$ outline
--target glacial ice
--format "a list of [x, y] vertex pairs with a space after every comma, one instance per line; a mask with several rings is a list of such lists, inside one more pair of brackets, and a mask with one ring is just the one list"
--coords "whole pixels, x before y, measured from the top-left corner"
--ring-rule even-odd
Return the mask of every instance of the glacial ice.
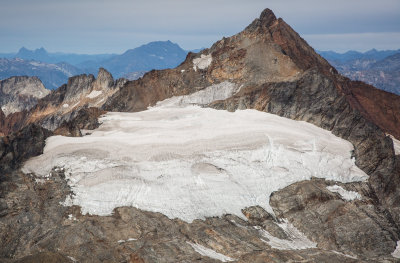
[[115, 207], [132, 206], [145, 210], [163, 213], [171, 218], [178, 218], [190, 222], [195, 219], [226, 214], [234, 214], [243, 217], [241, 211], [244, 207], [260, 205], [273, 214], [268, 198], [272, 192], [299, 181], [316, 177], [343, 182], [361, 181], [367, 179], [367, 175], [356, 166], [351, 158], [352, 144], [327, 131], [305, 122], [297, 121], [254, 110], [242, 110], [231, 112], [195, 106], [174, 106], [172, 102], [167, 105], [162, 104], [142, 112], [132, 113], [108, 113], [100, 119], [103, 124], [89, 135], [82, 137], [72, 137], [54, 136], [47, 139], [44, 154], [26, 161], [23, 172], [46, 176], [55, 167], [65, 167], [66, 177], [75, 195], [66, 198], [65, 205], [80, 205], [84, 214], [110, 215]]

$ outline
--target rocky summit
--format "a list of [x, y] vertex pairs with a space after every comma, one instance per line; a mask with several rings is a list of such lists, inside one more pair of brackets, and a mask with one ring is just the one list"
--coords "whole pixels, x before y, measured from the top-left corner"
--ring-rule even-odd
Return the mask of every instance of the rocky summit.
[[21, 77], [13, 77], [0, 81], [0, 104], [2, 112], [6, 115], [13, 113], [31, 109], [37, 102], [37, 100], [44, 97], [51, 92], [45, 88], [40, 80], [36, 77], [31, 77], [23, 76]]
[[115, 79], [106, 70], [100, 69], [96, 78], [92, 75], [81, 75], [69, 78], [68, 83], [38, 99], [34, 106], [6, 115], [0, 114], [0, 130], [4, 135], [0, 140], [0, 261], [5, 262], [399, 262], [400, 253], [400, 97], [361, 82], [354, 82], [341, 75], [287, 24], [267, 8], [243, 31], [229, 38], [224, 38], [199, 53], [189, 53], [184, 61], [174, 69], [150, 71], [137, 80]]

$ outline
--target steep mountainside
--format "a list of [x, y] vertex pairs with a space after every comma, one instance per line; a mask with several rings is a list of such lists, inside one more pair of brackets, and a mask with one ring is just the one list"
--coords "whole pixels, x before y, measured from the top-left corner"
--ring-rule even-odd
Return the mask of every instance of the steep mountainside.
[[38, 99], [42, 98], [51, 92], [45, 88], [40, 80], [36, 77], [25, 77], [13, 77], [0, 81], [0, 106], [5, 115], [25, 110], [29, 110], [36, 104]]
[[23, 60], [18, 58], [14, 59], [10, 59], [0, 58], [0, 79], [5, 79], [14, 76], [35, 76], [39, 78], [47, 89], [55, 89], [67, 81], [69, 77], [79, 74], [83, 71], [71, 65], [65, 63], [53, 64], [48, 64], [43, 62], [39, 62], [30, 60]]
[[[267, 9], [244, 30], [236, 35], [221, 40], [197, 54], [189, 53], [183, 63], [174, 69], [152, 70], [136, 81], [114, 80], [106, 70], [101, 69], [96, 79], [91, 75], [82, 75], [70, 78], [68, 83], [41, 99], [31, 110], [0, 117], [0, 128], [8, 135], [0, 139], [0, 241], [0, 261], [91, 262], [397, 262], [400, 256], [400, 161], [398, 140], [391, 140], [390, 134], [400, 140], [400, 97], [342, 76], [324, 59], [320, 56], [285, 22]], [[76, 137], [53, 136], [59, 134]]]

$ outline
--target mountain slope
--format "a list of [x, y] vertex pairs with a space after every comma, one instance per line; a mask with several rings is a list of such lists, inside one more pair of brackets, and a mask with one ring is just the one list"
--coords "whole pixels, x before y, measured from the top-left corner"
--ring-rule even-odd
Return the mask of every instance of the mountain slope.
[[[77, 261], [186, 262], [200, 261], [275, 262], [309, 261], [314, 262], [396, 262], [400, 245], [400, 159], [387, 132], [394, 132], [397, 138], [399, 110], [395, 105], [400, 97], [379, 90], [360, 82], [354, 82], [338, 74], [334, 68], [320, 56], [285, 22], [267, 9], [252, 24], [238, 34], [221, 40], [198, 54], [189, 53], [184, 62], [174, 69], [154, 70], [135, 81], [114, 81], [104, 69], [97, 78], [85, 75], [73, 77], [68, 83], [39, 101], [37, 106], [25, 113], [8, 115], [3, 121], [17, 120], [9, 131], [18, 131], [0, 140], [0, 169], [8, 172], [1, 177], [5, 200], [1, 205], [2, 257], [21, 259], [28, 255], [39, 257], [72, 257], [71, 261]], [[44, 141], [52, 133], [37, 124], [58, 132], [69, 132], [69, 136], [86, 135], [78, 138], [53, 136]], [[62, 112], [63, 105], [78, 102], [80, 106]], [[100, 109], [111, 111], [98, 120], [103, 124], [98, 127], [97, 118], [101, 113]], [[388, 109], [392, 111], [389, 117], [383, 118]], [[371, 103], [374, 96], [381, 103]], [[92, 104], [88, 96], [96, 99]]]

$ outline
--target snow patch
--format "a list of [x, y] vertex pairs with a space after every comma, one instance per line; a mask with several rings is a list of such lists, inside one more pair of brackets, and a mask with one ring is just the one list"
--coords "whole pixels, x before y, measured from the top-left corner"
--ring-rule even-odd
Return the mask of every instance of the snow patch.
[[396, 249], [390, 254], [395, 258], [396, 258], [400, 259], [400, 241], [397, 241], [397, 244]]
[[120, 240], [116, 241], [119, 243], [123, 243], [132, 241], [136, 241], [138, 239], [133, 238], [129, 238], [126, 240]]
[[326, 187], [329, 191], [337, 193], [339, 193], [339, 194], [342, 198], [343, 199], [347, 201], [360, 200], [362, 199], [361, 195], [358, 192], [345, 190], [343, 187], [336, 185], [332, 185], [334, 186], [328, 186]]
[[157, 103], [156, 107], [179, 107], [191, 105], [206, 105], [218, 100], [224, 100], [229, 98], [235, 94], [239, 89], [237, 85], [228, 81], [224, 81], [224, 82], [207, 87], [199, 91], [193, 93], [189, 95], [183, 96], [173, 97]]
[[395, 154], [395, 155], [399, 155], [400, 153], [400, 141], [395, 138], [393, 137], [395, 136], [390, 135], [390, 136], [393, 141], [394, 148]]
[[353, 256], [339, 252], [334, 250], [329, 250], [332, 252], [339, 255], [347, 257], [353, 259], [359, 259], [355, 256]]
[[78, 220], [77, 219], [74, 215], [70, 214], [68, 216], [68, 220], [74, 221]]
[[212, 61], [212, 57], [211, 54], [207, 55], [201, 54], [200, 58], [197, 58], [193, 59], [193, 68], [196, 72], [198, 67], [200, 69], [205, 69], [210, 65]]
[[201, 245], [195, 243], [187, 242], [195, 251], [201, 255], [224, 262], [228, 262], [236, 260], [215, 251], [211, 249], [205, 247]]
[[289, 239], [281, 239], [274, 236], [265, 230], [258, 227], [254, 227], [260, 231], [261, 235], [268, 239], [268, 241], [263, 239], [261, 240], [267, 243], [273, 248], [281, 250], [298, 250], [312, 248], [316, 248], [317, 244], [308, 239], [307, 237], [285, 219], [280, 223], [276, 224], [285, 232]]
[[102, 91], [94, 90], [85, 97], [87, 97], [92, 99], [102, 94]]
[[77, 260], [71, 256], [66, 256], [74, 262], [77, 262]]

